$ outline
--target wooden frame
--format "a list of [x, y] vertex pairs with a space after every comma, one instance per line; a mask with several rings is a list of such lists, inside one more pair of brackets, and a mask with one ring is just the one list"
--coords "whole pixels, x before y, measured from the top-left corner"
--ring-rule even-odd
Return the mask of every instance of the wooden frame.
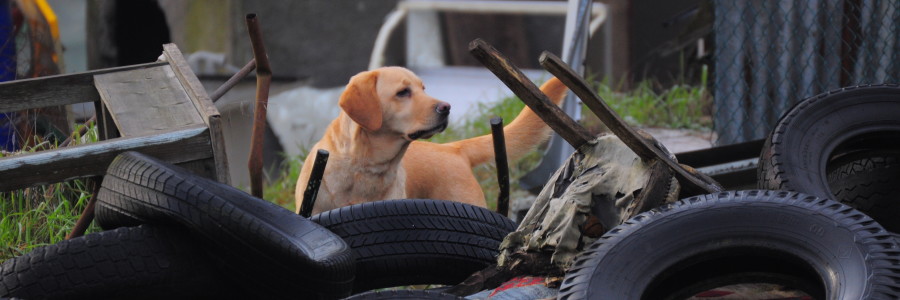
[[[138, 151], [187, 168], [202, 175], [230, 185], [230, 180], [219, 113], [197, 78], [188, 66], [179, 49], [172, 43], [163, 46], [165, 61], [85, 72], [0, 83], [0, 113], [50, 106], [94, 102], [98, 110], [97, 127], [103, 131], [100, 136], [109, 138], [100, 142], [0, 158], [0, 191], [14, 190], [31, 186], [104, 175], [108, 164], [119, 154], [126, 151]], [[178, 116], [171, 116], [172, 108], [165, 110], [168, 105], [177, 106]], [[179, 122], [171, 122], [175, 117]]]

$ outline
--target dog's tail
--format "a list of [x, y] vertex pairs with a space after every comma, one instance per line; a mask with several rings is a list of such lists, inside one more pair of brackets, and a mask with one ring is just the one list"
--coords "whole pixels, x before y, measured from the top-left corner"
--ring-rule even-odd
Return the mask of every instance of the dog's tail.
[[[531, 109], [526, 106], [514, 120], [504, 127], [504, 132], [506, 144], [507, 156], [510, 161], [515, 161], [522, 157], [550, 137], [551, 129]], [[451, 143], [449, 145], [457, 147], [469, 160], [472, 167], [494, 160], [493, 137], [489, 134]], [[561, 81], [554, 77], [543, 84], [540, 89], [553, 103], [559, 105], [563, 100], [568, 89]]]

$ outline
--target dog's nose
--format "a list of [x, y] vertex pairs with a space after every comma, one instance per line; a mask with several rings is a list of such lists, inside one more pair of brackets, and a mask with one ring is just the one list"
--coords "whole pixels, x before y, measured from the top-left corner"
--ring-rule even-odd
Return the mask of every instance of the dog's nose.
[[448, 115], [450, 111], [451, 105], [445, 102], [441, 102], [435, 106], [435, 111], [439, 114], [444, 115]]

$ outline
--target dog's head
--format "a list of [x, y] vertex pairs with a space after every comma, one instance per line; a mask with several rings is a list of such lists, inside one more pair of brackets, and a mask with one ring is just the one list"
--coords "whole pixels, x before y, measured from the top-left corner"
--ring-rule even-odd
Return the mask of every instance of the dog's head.
[[428, 138], [444, 130], [447, 125], [450, 108], [449, 104], [431, 97], [425, 93], [425, 87], [421, 80], [414, 73], [407, 69], [399, 67], [385, 67], [370, 71], [362, 72], [352, 77], [340, 99], [339, 104], [343, 111], [355, 122], [365, 129], [371, 132], [388, 132], [402, 134], [403, 138], [411, 141], [422, 138]]

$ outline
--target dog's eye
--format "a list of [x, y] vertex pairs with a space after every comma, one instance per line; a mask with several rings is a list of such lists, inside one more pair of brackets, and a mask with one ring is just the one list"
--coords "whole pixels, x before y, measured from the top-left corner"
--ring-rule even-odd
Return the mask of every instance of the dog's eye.
[[411, 95], [411, 91], [409, 88], [405, 88], [397, 92], [396, 96], [399, 97], [408, 97]]

